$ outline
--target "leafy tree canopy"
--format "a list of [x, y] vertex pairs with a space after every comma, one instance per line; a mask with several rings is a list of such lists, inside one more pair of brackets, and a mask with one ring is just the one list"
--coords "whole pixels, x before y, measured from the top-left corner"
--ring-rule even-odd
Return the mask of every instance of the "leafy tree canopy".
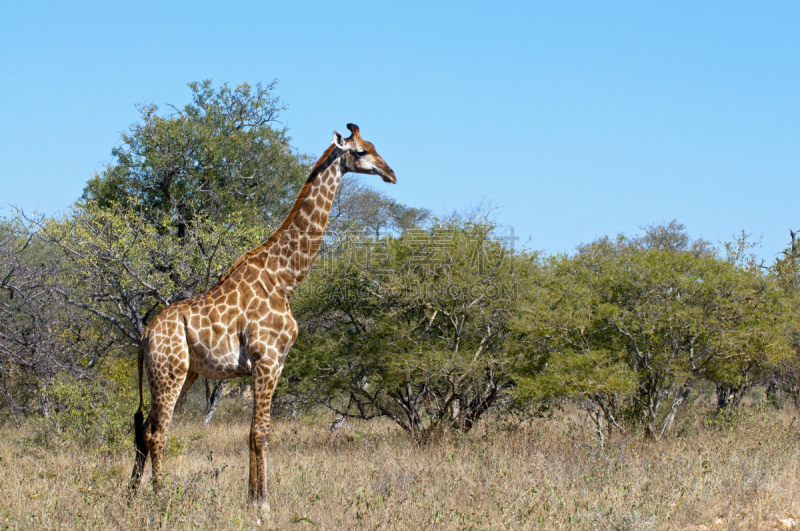
[[601, 439], [603, 424], [614, 426], [623, 414], [646, 425], [647, 432], [657, 438], [669, 431], [675, 412], [685, 399], [693, 383], [703, 380], [741, 390], [753, 385], [794, 354], [787, 343], [784, 300], [773, 277], [730, 250], [724, 259], [712, 253], [704, 242], [692, 242], [675, 222], [666, 226], [650, 228], [642, 239], [604, 238], [582, 247], [574, 257], [556, 257], [536, 282], [523, 292], [526, 302], [515, 323], [532, 346], [528, 364], [521, 375], [519, 392], [547, 399], [577, 398], [590, 415]]
[[181, 109], [171, 106], [172, 112], [163, 115], [154, 104], [139, 104], [140, 121], [122, 134], [122, 145], [112, 150], [115, 162], [87, 182], [81, 202], [106, 208], [117, 202], [125, 206], [134, 201], [153, 225], [161, 225], [163, 214], [169, 217], [178, 236], [185, 237], [190, 224], [199, 216], [215, 219], [225, 218], [234, 213], [262, 223], [275, 223], [293, 200], [308, 171], [308, 158], [298, 154], [291, 148], [286, 130], [277, 123], [279, 113], [285, 108], [273, 92], [276, 83], [250, 85], [245, 83], [232, 88], [225, 84], [215, 89], [210, 80], [188, 84], [192, 92], [192, 102]]
[[415, 438], [425, 438], [441, 427], [468, 430], [488, 409], [507, 399], [507, 390], [512, 384], [507, 367], [514, 362], [507, 346], [509, 321], [517, 296], [515, 255], [502, 247], [494, 235], [492, 224], [450, 219], [423, 230], [407, 231], [398, 238], [372, 239], [351, 242], [318, 265], [295, 296], [294, 310], [303, 327], [298, 342], [288, 359], [283, 384], [291, 392], [310, 397], [345, 415], [361, 417], [388, 416]]

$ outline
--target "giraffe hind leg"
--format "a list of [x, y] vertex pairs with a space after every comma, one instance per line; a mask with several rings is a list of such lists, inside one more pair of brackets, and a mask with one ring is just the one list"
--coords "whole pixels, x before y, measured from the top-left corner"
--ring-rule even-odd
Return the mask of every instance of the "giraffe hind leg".
[[[149, 453], [148, 445], [145, 437], [145, 433], [149, 426], [150, 422], [150, 418], [145, 422], [142, 411], [137, 411], [134, 416], [135, 444], [136, 451], [134, 468], [132, 474], [131, 490], [135, 491], [140, 483]], [[186, 376], [175, 406], [179, 405], [191, 387], [198, 377], [197, 373], [190, 371]]]
[[181, 394], [181, 390], [190, 386], [193, 381], [187, 383], [187, 378], [191, 373], [175, 371], [175, 367], [160, 367], [151, 372], [151, 411], [144, 432], [145, 443], [151, 460], [153, 485], [157, 486], [161, 480], [164, 453], [167, 440], [167, 432], [171, 422], [175, 407]]

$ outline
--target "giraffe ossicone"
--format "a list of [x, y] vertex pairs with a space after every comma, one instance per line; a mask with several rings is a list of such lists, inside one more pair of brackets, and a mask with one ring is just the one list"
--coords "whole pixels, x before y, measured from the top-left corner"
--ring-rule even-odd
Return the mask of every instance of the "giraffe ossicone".
[[[175, 406], [200, 375], [214, 379], [226, 379], [247, 374], [253, 375], [254, 407], [249, 440], [250, 450], [249, 502], [267, 509], [267, 458], [271, 399], [287, 354], [297, 337], [298, 327], [290, 308], [292, 294], [308, 272], [321, 245], [334, 197], [343, 175], [349, 172], [379, 175], [385, 182], [396, 183], [395, 173], [377, 152], [372, 144], [361, 137], [358, 125], [348, 124], [351, 135], [347, 138], [334, 130], [332, 143], [315, 164], [288, 215], [276, 231], [262, 244], [240, 256], [214, 287], [205, 292], [168, 306], [147, 326], [141, 338], [139, 352], [139, 408], [135, 415], [136, 458], [132, 475], [132, 487], [138, 487], [148, 455], [151, 459], [154, 485], [160, 481], [168, 429]], [[144, 421], [142, 383], [146, 369], [151, 393], [151, 411]]]

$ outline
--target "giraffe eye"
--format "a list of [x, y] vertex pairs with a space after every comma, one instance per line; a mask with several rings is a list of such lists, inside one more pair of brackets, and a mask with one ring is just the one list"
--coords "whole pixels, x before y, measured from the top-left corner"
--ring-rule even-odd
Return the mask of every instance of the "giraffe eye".
[[356, 150], [356, 155], [360, 157], [364, 156], [368, 153], [367, 152], [366, 150], [358, 150], [357, 152]]

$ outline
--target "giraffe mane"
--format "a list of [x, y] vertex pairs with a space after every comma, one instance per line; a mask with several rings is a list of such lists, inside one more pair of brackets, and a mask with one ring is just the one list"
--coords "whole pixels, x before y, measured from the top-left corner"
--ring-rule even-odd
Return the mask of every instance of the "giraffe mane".
[[309, 176], [298, 194], [294, 204], [285, 219], [272, 235], [258, 246], [248, 251], [239, 257], [229, 269], [221, 276], [217, 282], [217, 286], [226, 280], [243, 264], [252, 256], [257, 254], [269, 248], [290, 225], [301, 206], [314, 180], [324, 168], [326, 163], [336, 147], [332, 144], [322, 155], [317, 161], [310, 172]]

